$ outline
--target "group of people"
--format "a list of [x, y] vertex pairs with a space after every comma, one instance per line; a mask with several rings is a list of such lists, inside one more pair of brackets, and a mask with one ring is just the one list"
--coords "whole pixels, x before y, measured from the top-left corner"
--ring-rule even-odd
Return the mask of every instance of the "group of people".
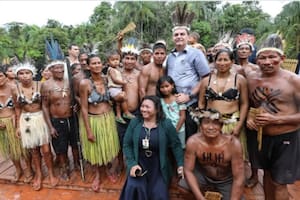
[[[202, 45], [194, 46], [191, 37], [198, 38], [196, 33], [189, 35], [189, 27], [178, 23], [172, 31], [174, 47], [168, 55], [165, 42], [161, 40], [154, 43], [153, 47], [143, 46], [139, 51], [132, 45], [122, 45], [123, 34], [118, 36], [119, 50], [111, 51], [107, 57], [108, 70], [104, 73], [104, 64], [98, 55], [79, 52], [79, 46], [72, 44], [69, 48], [69, 56], [64, 60], [52, 60], [43, 71], [44, 76], [42, 81], [34, 81], [35, 69], [30, 63], [17, 64], [14, 70], [15, 78], [11, 73], [12, 67], [0, 67], [0, 153], [10, 158], [16, 168], [15, 182], [24, 174], [20, 162], [21, 157], [25, 160], [24, 181], [29, 182], [33, 179], [33, 190], [41, 190], [42, 184], [41, 157], [45, 160], [51, 184], [54, 188], [59, 181], [54, 173], [53, 165], [58, 164], [60, 171], [60, 179], [68, 180], [70, 173], [68, 158], [68, 150], [71, 145], [75, 169], [80, 167], [80, 155], [94, 167], [95, 175], [91, 188], [96, 192], [100, 190], [100, 167], [106, 165], [107, 175], [112, 182], [116, 181], [123, 167], [127, 167], [127, 177], [119, 199], [169, 199], [168, 188], [174, 172], [181, 178], [179, 185], [192, 191], [196, 199], [207, 199], [211, 191], [216, 193], [225, 200], [242, 199], [245, 184], [252, 187], [258, 182], [257, 169], [264, 169], [263, 186], [266, 200], [283, 200], [288, 199], [287, 185], [299, 179], [300, 171], [299, 157], [300, 153], [299, 131], [300, 121], [299, 103], [300, 99], [300, 77], [281, 68], [284, 58], [284, 54], [280, 47], [267, 43], [256, 52], [256, 64], [250, 63], [248, 59], [254, 49], [250, 36], [244, 36], [236, 41], [236, 59], [231, 48], [224, 44], [216, 44], [209, 57]], [[250, 163], [252, 175], [248, 180], [245, 176], [245, 166]], [[65, 76], [68, 70], [72, 70], [71, 76]], [[51, 150], [52, 145], [55, 155], [55, 162]], [[138, 62], [139, 54], [142, 61]], [[239, 64], [234, 64], [237, 59]]]

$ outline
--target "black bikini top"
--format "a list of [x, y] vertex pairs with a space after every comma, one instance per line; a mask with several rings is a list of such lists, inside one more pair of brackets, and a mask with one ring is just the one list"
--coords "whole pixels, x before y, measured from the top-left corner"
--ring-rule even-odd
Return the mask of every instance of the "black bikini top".
[[209, 80], [207, 88], [205, 92], [205, 96], [206, 100], [212, 100], [212, 101], [216, 100], [233, 101], [239, 99], [240, 94], [236, 86], [237, 77], [237, 73], [235, 76], [234, 85], [234, 87], [229, 89], [222, 93], [218, 93], [216, 92], [210, 87], [211, 75], [209, 76]]
[[93, 104], [98, 104], [104, 102], [109, 102], [110, 98], [107, 87], [105, 85], [105, 93], [103, 94], [99, 93], [96, 89], [96, 87], [93, 80], [91, 78], [90, 81], [91, 79], [92, 89], [91, 93], [88, 98], [88, 103]]
[[17, 82], [17, 87], [19, 95], [18, 96], [17, 100], [19, 104], [24, 105], [36, 103], [40, 103], [41, 101], [41, 95], [39, 91], [38, 90], [38, 81], [36, 81], [36, 90], [32, 95], [31, 100], [28, 100], [23, 93], [22, 94], [19, 88], [19, 84]]
[[4, 104], [0, 103], [0, 110], [4, 109], [5, 108], [13, 108], [14, 106], [12, 97], [9, 97]]

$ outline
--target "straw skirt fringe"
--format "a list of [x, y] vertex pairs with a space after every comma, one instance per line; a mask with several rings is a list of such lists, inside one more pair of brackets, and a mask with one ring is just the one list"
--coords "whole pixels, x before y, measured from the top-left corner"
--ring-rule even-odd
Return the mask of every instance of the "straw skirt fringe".
[[12, 159], [13, 160], [20, 160], [22, 156], [23, 157], [27, 157], [28, 156], [27, 152], [23, 147], [22, 149], [21, 141], [20, 139], [16, 137], [16, 133], [14, 125], [14, 121], [13, 117], [8, 117], [6, 118], [0, 118], [0, 124], [1, 124], [5, 125], [5, 129], [0, 129], [0, 153], [3, 157]]
[[42, 111], [37, 111], [39, 112], [29, 113], [22, 113], [20, 117], [20, 130], [21, 134], [22, 144], [24, 148], [35, 148], [42, 145], [47, 144], [50, 142], [50, 135], [49, 130], [44, 118]]
[[110, 112], [99, 115], [89, 115], [88, 117], [91, 129], [96, 139], [95, 143], [88, 141], [86, 130], [82, 118], [79, 119], [80, 125], [80, 131], [82, 146], [83, 153], [83, 157], [93, 165], [97, 164], [98, 166], [105, 165], [112, 161], [118, 154], [120, 147], [118, 135], [116, 125], [114, 113], [112, 111]]
[[[248, 160], [248, 157], [247, 142], [245, 129], [244, 126], [241, 130], [239, 137], [240, 142], [241, 142], [243, 153], [243, 158], [245, 161]], [[222, 128], [222, 132], [226, 134], [227, 134], [231, 133], [233, 129], [234, 129], [238, 122], [233, 120], [233, 122], [228, 123], [224, 123]], [[223, 120], [226, 121], [226, 120], [230, 121], [230, 119], [234, 119], [239, 118], [239, 112], [236, 112], [232, 114], [231, 118], [223, 117]]]

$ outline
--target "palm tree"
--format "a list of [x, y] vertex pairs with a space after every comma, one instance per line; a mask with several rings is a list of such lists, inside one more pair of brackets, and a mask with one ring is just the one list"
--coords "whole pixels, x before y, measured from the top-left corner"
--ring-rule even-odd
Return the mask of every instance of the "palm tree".
[[286, 53], [291, 53], [292, 57], [295, 57], [298, 52], [299, 54], [300, 46], [300, 2], [298, 1], [294, 1], [284, 6], [282, 12], [275, 18], [275, 22], [278, 26], [279, 31], [283, 36], [286, 40], [288, 49], [287, 49]]

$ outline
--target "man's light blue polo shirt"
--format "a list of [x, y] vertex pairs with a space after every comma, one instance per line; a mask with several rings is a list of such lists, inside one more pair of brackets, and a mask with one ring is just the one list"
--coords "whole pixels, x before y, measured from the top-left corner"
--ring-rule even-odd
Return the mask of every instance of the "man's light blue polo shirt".
[[[203, 53], [199, 49], [193, 48], [187, 45], [182, 52], [178, 52], [174, 48], [168, 56], [167, 61], [167, 73], [174, 81], [178, 92], [181, 93], [189, 94], [192, 90], [198, 83], [202, 77], [210, 73], [210, 69], [207, 61]], [[187, 107], [188, 106], [198, 101], [197, 96], [187, 103]]]

